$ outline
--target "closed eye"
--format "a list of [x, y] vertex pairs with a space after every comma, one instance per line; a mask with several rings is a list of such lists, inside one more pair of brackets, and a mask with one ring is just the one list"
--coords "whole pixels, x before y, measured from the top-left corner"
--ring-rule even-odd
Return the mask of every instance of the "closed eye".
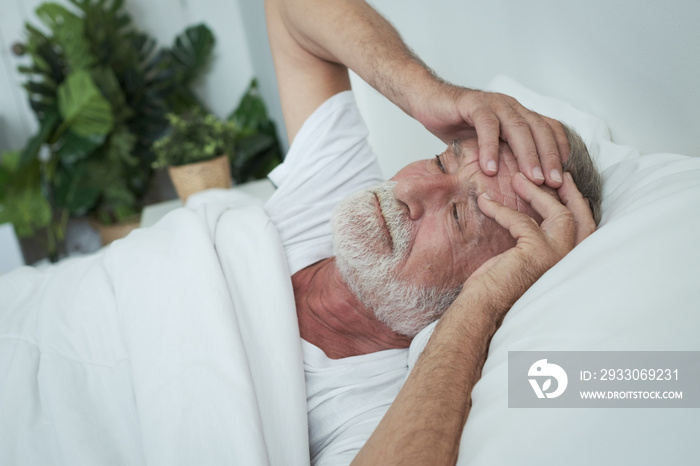
[[441, 160], [440, 155], [436, 155], [436, 163], [439, 168], [442, 171], [440, 172], [446, 173], [445, 167], [444, 166]]
[[460, 228], [461, 230], [461, 225], [460, 225], [458, 212], [456, 204], [453, 204], [453, 216], [457, 224]]

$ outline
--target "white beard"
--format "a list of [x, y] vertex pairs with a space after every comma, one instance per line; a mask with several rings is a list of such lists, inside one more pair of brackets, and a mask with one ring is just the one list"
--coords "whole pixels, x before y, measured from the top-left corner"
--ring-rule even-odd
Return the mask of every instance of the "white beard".
[[[342, 277], [364, 306], [373, 311], [378, 320], [400, 335], [414, 336], [423, 328], [443, 314], [459, 293], [461, 287], [454, 288], [425, 286], [419, 286], [399, 280], [397, 276], [398, 269], [410, 253], [410, 245], [414, 228], [407, 218], [406, 212], [396, 200], [394, 194], [396, 182], [388, 181], [372, 188], [358, 192], [339, 203], [334, 210], [332, 217], [332, 225], [336, 262]], [[378, 212], [375, 198], [379, 201], [389, 235], [384, 227], [382, 217]]]

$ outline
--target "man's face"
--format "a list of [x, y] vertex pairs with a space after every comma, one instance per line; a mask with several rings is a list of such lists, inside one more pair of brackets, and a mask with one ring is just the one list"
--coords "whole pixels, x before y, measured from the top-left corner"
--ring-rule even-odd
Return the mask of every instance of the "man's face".
[[[334, 214], [334, 236], [338, 266], [349, 285], [362, 301], [376, 312], [378, 317], [399, 333], [410, 334], [419, 330], [437, 317], [434, 302], [419, 303], [448, 293], [450, 302], [456, 296], [455, 292], [474, 271], [487, 260], [513, 246], [516, 242], [507, 231], [480, 211], [477, 204], [477, 197], [485, 191], [494, 200], [539, 219], [529, 205], [516, 196], [511, 185], [511, 179], [518, 171], [516, 160], [507, 144], [501, 143], [499, 172], [495, 177], [486, 176], [479, 168], [476, 136], [451, 146], [436, 158], [411, 163], [402, 169], [388, 182], [357, 194], [342, 203]], [[409, 317], [410, 323], [401, 323], [402, 330], [396, 330], [394, 319], [406, 317], [407, 309], [417, 308], [414, 315]], [[403, 296], [409, 296], [407, 301], [392, 304], [384, 301], [401, 301]], [[411, 296], [419, 290], [423, 290], [423, 297]]]
[[507, 143], [501, 142], [498, 172], [496, 176], [487, 176], [481, 171], [478, 160], [478, 149], [477, 138], [473, 137], [447, 147], [445, 151], [435, 158], [412, 163], [400, 170], [391, 180], [397, 182], [393, 192], [397, 201], [401, 204], [414, 231], [409, 255], [396, 273], [401, 280], [428, 285], [438, 283], [462, 283], [485, 261], [513, 246], [515, 242], [508, 231], [483, 214], [478, 207], [477, 199], [480, 194], [486, 193], [497, 202], [527, 214], [541, 222], [541, 219], [530, 206], [514, 193], [511, 179], [519, 172], [517, 161]]

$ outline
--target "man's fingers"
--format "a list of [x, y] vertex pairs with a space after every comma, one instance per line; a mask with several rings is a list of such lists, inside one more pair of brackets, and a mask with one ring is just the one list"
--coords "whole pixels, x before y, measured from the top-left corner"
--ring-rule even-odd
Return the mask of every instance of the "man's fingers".
[[569, 157], [571, 148], [563, 125], [560, 121], [544, 116], [542, 116], [550, 127], [556, 142], [561, 164], [565, 163]]
[[[577, 233], [573, 212], [553, 196], [544, 191], [529, 180], [521, 173], [513, 177], [512, 185], [516, 193], [533, 207], [544, 219], [541, 225], [528, 215], [514, 210], [490, 199], [485, 193], [478, 197], [478, 208], [487, 216], [509, 231], [510, 235], [517, 241], [517, 246], [503, 253], [482, 266], [494, 271], [500, 265], [502, 274], [504, 270], [520, 270], [524, 267], [533, 273], [534, 280], [565, 256], [575, 245]], [[580, 200], [575, 199], [575, 193], [572, 189], [572, 180], [565, 175], [561, 191], [576, 209], [580, 209]]]
[[493, 219], [500, 225], [508, 230], [514, 239], [519, 240], [525, 236], [541, 235], [541, 230], [535, 221], [530, 217], [492, 200], [484, 194], [478, 197], [478, 204], [481, 211], [487, 216]]
[[468, 90], [465, 95], [462, 108], [469, 109], [462, 112], [465, 123], [475, 128], [478, 138], [480, 167], [485, 174], [492, 176], [498, 172], [499, 144], [501, 139], [507, 141], [517, 160], [520, 171], [531, 181], [537, 185], [545, 184], [555, 189], [560, 187], [563, 181], [562, 161], [568, 158], [569, 146], [563, 126], [560, 122], [543, 116], [524, 107], [516, 100], [504, 94]]
[[562, 125], [554, 120], [549, 121], [544, 117], [523, 107], [516, 101], [513, 105], [508, 118], [508, 124], [504, 123], [503, 128], [504, 137], [510, 145], [518, 161], [520, 170], [532, 181], [538, 185], [544, 183], [553, 188], [558, 188], [562, 182], [562, 164], [561, 159], [562, 149], [567, 149], [568, 143]]
[[562, 185], [558, 190], [558, 194], [564, 204], [573, 214], [576, 227], [576, 239], [575, 244], [577, 245], [596, 230], [596, 225], [590, 207], [588, 200], [581, 194], [576, 186], [570, 173], [566, 172], [564, 176], [564, 181]]
[[545, 183], [552, 188], [558, 188], [563, 183], [562, 174], [562, 163], [560, 157], [559, 145], [555, 135], [554, 128], [545, 118], [534, 112], [528, 111], [526, 118], [529, 124], [536, 145], [540, 163], [545, 177]]
[[471, 115], [473, 125], [477, 132], [479, 152], [479, 160], [482, 171], [489, 176], [495, 175], [498, 170], [498, 155], [500, 142], [500, 126], [499, 119], [495, 113], [488, 107], [481, 107]]
[[552, 196], [544, 191], [529, 180], [520, 172], [511, 178], [512, 186], [516, 194], [526, 202], [531, 205], [536, 212], [545, 219], [550, 218], [566, 210], [566, 207]]
[[519, 169], [533, 182], [539, 185], [546, 181], [540, 162], [534, 137], [529, 122], [515, 108], [511, 107], [501, 113], [500, 118], [502, 122], [502, 131], [503, 137], [509, 144], [518, 162]]
[[518, 174], [512, 178], [512, 185], [515, 193], [525, 201], [530, 204], [535, 211], [544, 219], [541, 226], [543, 230], [548, 236], [556, 241], [563, 247], [570, 249], [576, 244], [576, 229], [575, 216], [571, 210], [552, 196], [536, 186], [528, 180], [522, 174]]

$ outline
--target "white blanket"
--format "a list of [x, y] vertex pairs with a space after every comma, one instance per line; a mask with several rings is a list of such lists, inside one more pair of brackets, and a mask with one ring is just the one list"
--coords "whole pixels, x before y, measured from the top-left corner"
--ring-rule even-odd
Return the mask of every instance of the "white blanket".
[[278, 465], [309, 464], [306, 404], [301, 348], [291, 282], [278, 233], [258, 206], [231, 210], [222, 206], [210, 205], [195, 212], [181, 208], [150, 229], [138, 231], [95, 256], [71, 260], [43, 271], [26, 268], [0, 278], [0, 464], [137, 465], [217, 464]]

